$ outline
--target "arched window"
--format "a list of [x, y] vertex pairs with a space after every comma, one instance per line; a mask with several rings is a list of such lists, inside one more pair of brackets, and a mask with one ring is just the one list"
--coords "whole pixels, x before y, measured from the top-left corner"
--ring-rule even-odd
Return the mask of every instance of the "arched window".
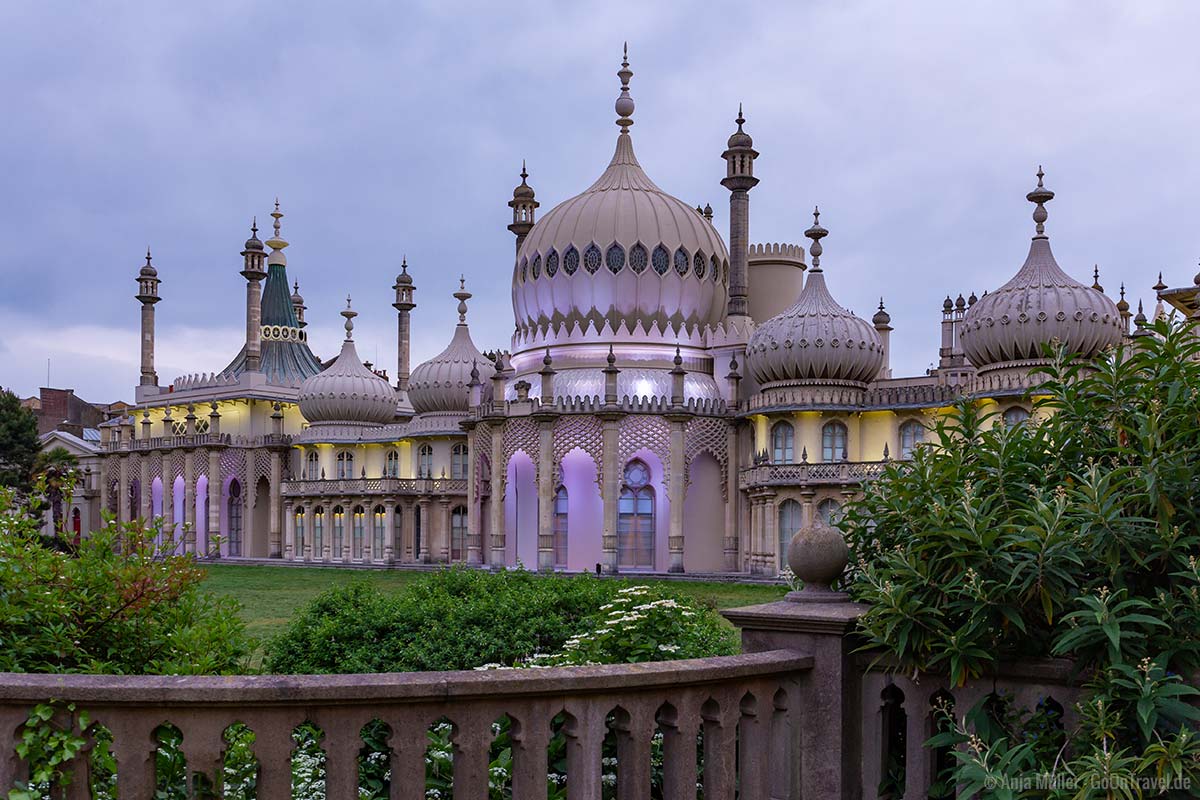
[[668, 251], [663, 245], [659, 244], [655, 248], [652, 255], [652, 266], [655, 272], [660, 275], [665, 275], [670, 266], [670, 256]]
[[433, 449], [431, 445], [427, 444], [422, 444], [418, 450], [418, 477], [429, 478], [433, 476]]
[[316, 506], [313, 511], [313, 548], [314, 558], [321, 559], [324, 557], [324, 529], [325, 511], [322, 506]]
[[817, 515], [826, 525], [835, 526], [840, 519], [841, 515], [841, 506], [835, 499], [827, 498], [819, 503], [817, 507]]
[[554, 499], [553, 533], [554, 566], [558, 568], [565, 568], [567, 564], [568, 532], [568, 494], [565, 487], [559, 486]]
[[606, 265], [611, 273], [616, 274], [620, 272], [625, 266], [625, 250], [618, 244], [614, 243], [608, 249], [606, 253]]
[[674, 265], [677, 272], [681, 277], [686, 275], [688, 270], [689, 262], [688, 255], [681, 246], [674, 254]]
[[701, 252], [696, 252], [693, 258], [693, 271], [698, 279], [703, 279], [705, 273], [706, 261]]
[[567, 275], [573, 275], [578, 270], [580, 258], [579, 253], [574, 246], [570, 246], [563, 256], [563, 268]]
[[600, 249], [593, 243], [588, 246], [584, 253], [584, 267], [587, 272], [591, 274], [595, 274], [601, 266], [602, 259]]
[[468, 447], [466, 444], [461, 443], [453, 445], [451, 456], [451, 478], [458, 479], [465, 479], [467, 475]]
[[242, 488], [240, 482], [235, 479], [230, 482], [228, 491], [227, 512], [228, 529], [227, 542], [229, 556], [241, 556], [243, 541], [243, 507]]
[[372, 558], [375, 560], [381, 560], [385, 557], [386, 511], [385, 506], [379, 505], [375, 507], [373, 515], [372, 538]]
[[1026, 422], [1030, 417], [1030, 413], [1023, 407], [1015, 406], [1006, 410], [1003, 415], [1003, 420], [1005, 428], [1012, 428], [1020, 425]]
[[779, 564], [780, 568], [787, 566], [787, 553], [792, 538], [802, 525], [802, 505], [794, 499], [786, 499], [778, 507], [778, 541]]
[[794, 462], [794, 427], [789, 421], [779, 421], [771, 428], [772, 463], [787, 464]]
[[294, 513], [294, 545], [293, 556], [296, 558], [301, 558], [305, 556], [306, 535], [305, 526], [305, 511], [304, 507], [297, 507]]
[[310, 480], [316, 480], [320, 477], [319, 466], [319, 454], [315, 451], [309, 451], [305, 457], [305, 479]]
[[546, 259], [546, 265], [545, 270], [548, 277], [554, 277], [558, 270], [559, 264], [559, 257], [555, 249], [551, 249], [548, 253]]
[[385, 462], [385, 477], [394, 478], [399, 477], [399, 467], [400, 459], [399, 452], [395, 450], [389, 450], [386, 455]]
[[353, 508], [352, 529], [352, 558], [357, 559], [362, 559], [364, 554], [365, 522], [365, 509], [361, 506], [357, 506]]
[[834, 421], [824, 425], [822, 429], [822, 457], [825, 462], [842, 461], [847, 455], [847, 429], [844, 423]]
[[467, 548], [467, 510], [465, 506], [456, 506], [451, 513], [451, 561], [460, 562], [465, 560]]
[[530, 272], [532, 279], [536, 280], [540, 277], [541, 271], [541, 258], [540, 254], [536, 254], [530, 266]]
[[633, 569], [654, 569], [655, 553], [655, 514], [654, 491], [650, 484], [650, 472], [646, 464], [639, 460], [633, 460], [627, 465], [624, 472], [624, 483], [618, 501], [618, 530], [617, 543], [619, 567]]
[[916, 420], [909, 420], [902, 424], [899, 429], [901, 446], [901, 450], [900, 457], [906, 459], [911, 458], [913, 452], [917, 446], [924, 441], [926, 428], [922, 423]]
[[335, 560], [343, 560], [344, 532], [344, 510], [340, 505], [333, 508], [333, 537], [332, 544], [333, 556]]
[[354, 456], [353, 452], [347, 451], [340, 451], [336, 457], [336, 477], [339, 479], [350, 479], [354, 477]]
[[714, 282], [718, 282], [720, 279], [720, 263], [715, 253], [711, 258], [711, 277]]
[[632, 271], [636, 274], [640, 274], [644, 272], [648, 264], [649, 257], [646, 249], [642, 244], [638, 243], [631, 248], [629, 256], [629, 264]]

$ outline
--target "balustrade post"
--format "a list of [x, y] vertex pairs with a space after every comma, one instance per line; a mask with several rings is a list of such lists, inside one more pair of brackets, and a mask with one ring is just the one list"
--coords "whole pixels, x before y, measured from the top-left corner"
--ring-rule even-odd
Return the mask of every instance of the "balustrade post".
[[703, 751], [703, 763], [702, 785], [704, 800], [734, 800], [736, 785], [736, 758], [738, 709], [732, 697], [727, 697], [719, 709], [702, 709]]
[[510, 729], [513, 756], [512, 779], [512, 796], [524, 800], [545, 800], [547, 793], [548, 756], [547, 749], [549, 744], [551, 719], [548, 712], [542, 704], [537, 704], [525, 714], [513, 719]]
[[456, 715], [452, 737], [453, 753], [453, 793], [455, 797], [487, 799], [489, 786], [490, 746], [493, 738], [491, 728], [493, 720], [487, 713], [487, 705], [473, 709], [465, 709]]
[[663, 795], [666, 800], [695, 800], [697, 776], [697, 740], [700, 718], [694, 713], [681, 714], [677, 710], [668, 716], [660, 717], [658, 721], [663, 734]]
[[122, 798], [151, 798], [155, 789], [155, 756], [156, 744], [153, 739], [153, 731], [158, 722], [147, 714], [116, 714], [108, 725], [113, 735], [112, 749], [117, 761], [117, 784], [118, 796]]
[[255, 735], [253, 750], [260, 766], [255, 787], [258, 800], [292, 800], [292, 775], [291, 762], [294, 745], [291, 733], [298, 720], [286, 719], [279, 715], [264, 715], [250, 720], [251, 727]]
[[654, 731], [654, 720], [652, 709], [642, 704], [635, 704], [626, 716], [619, 715], [614, 727], [617, 734], [617, 795], [622, 800], [649, 800], [651, 785], [651, 742]]
[[566, 739], [567, 763], [567, 795], [572, 800], [601, 800], [602, 746], [605, 733], [605, 712], [593, 702], [586, 704], [573, 703], [568, 705], [568, 716], [563, 728]]

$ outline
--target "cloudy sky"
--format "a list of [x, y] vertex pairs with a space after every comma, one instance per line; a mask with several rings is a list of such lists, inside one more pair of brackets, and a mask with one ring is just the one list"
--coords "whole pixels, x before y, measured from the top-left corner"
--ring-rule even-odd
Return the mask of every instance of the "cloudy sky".
[[506, 347], [513, 328], [509, 290], [513, 247], [507, 203], [524, 157], [543, 211], [587, 187], [611, 157], [621, 44], [629, 41], [638, 158], [657, 184], [689, 203], [712, 203], [723, 234], [729, 218], [720, 154], [741, 100], [760, 155], [751, 200], [752, 240], [800, 242], [816, 202], [830, 231], [823, 260], [831, 290], [845, 306], [869, 316], [882, 293], [893, 318], [893, 365], [898, 375], [922, 372], [936, 357], [941, 298], [999, 286], [1021, 265], [1033, 229], [1026, 194], [1041, 163], [1055, 192], [1047, 226], [1060, 264], [1082, 280], [1097, 262], [1110, 295], [1125, 280], [1136, 307], [1161, 269], [1170, 286], [1191, 282], [1200, 248], [1200, 47], [1200, 5], [1180, 3], [1041, 2], [557, 3], [3, 3], [0, 16], [0, 383], [26, 396], [49, 380], [97, 403], [130, 398], [138, 376], [136, 274], [148, 244], [163, 282], [158, 314], [159, 378], [221, 369], [239, 348], [245, 325], [240, 252], [252, 214], [263, 219], [280, 196], [291, 271], [307, 300], [311, 341], [322, 358], [336, 353], [344, 296], [355, 297], [360, 354], [394, 370], [395, 346], [391, 285], [404, 254], [418, 285], [413, 364], [438, 352], [452, 333], [457, 275], [467, 277], [474, 337], [479, 348]]

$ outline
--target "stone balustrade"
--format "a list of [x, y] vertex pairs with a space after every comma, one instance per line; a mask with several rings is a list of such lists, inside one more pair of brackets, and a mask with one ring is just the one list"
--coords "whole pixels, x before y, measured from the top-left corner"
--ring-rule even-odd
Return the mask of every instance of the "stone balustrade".
[[740, 489], [745, 490], [767, 486], [802, 486], [814, 484], [857, 484], [878, 476], [891, 462], [886, 461], [868, 462], [848, 462], [839, 462], [758, 464], [741, 469], [739, 475]]
[[467, 492], [467, 480], [451, 478], [382, 478], [325, 479], [321, 480], [291, 480], [283, 483], [282, 495], [286, 498], [361, 496], [367, 497], [404, 495], [423, 496], [465, 496]]
[[[618, 798], [650, 798], [652, 740], [661, 735], [663, 797], [695, 799], [699, 781], [706, 799], [741, 797], [752, 800], [799, 795], [798, 773], [785, 765], [801, 731], [799, 682], [812, 665], [812, 658], [787, 649], [690, 661], [584, 667], [462, 672], [311, 676], [176, 677], [0, 674], [0, 786], [8, 787], [25, 772], [14, 750], [14, 736], [32, 706], [52, 698], [88, 711], [92, 719], [112, 732], [119, 797], [136, 800], [155, 795], [155, 729], [167, 722], [178, 728], [194, 796], [210, 785], [220, 797], [226, 728], [240, 722], [255, 732], [253, 750], [259, 766], [255, 794], [261, 800], [286, 800], [292, 797], [293, 729], [306, 721], [320, 728], [325, 756], [326, 798], [341, 800], [357, 797], [361, 728], [376, 719], [389, 726], [390, 798], [425, 797], [427, 730], [441, 720], [452, 724], [453, 795], [456, 800], [485, 800], [489, 795], [489, 756], [496, 721], [508, 716], [513, 750], [511, 796], [528, 800], [547, 797], [548, 747], [556, 718], [566, 745], [566, 787], [571, 799], [600, 800], [605, 736], [615, 736]], [[66, 798], [89, 798], [87, 758], [75, 758]]]

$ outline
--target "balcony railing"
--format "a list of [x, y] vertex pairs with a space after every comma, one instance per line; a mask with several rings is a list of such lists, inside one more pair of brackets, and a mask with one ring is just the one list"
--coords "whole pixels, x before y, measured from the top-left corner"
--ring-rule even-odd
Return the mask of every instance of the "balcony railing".
[[740, 470], [740, 488], [745, 489], [767, 486], [787, 486], [856, 484], [879, 476], [891, 462], [886, 461], [868, 462], [852, 462], [758, 464]]
[[105, 450], [112, 452], [122, 452], [194, 447], [231, 446], [246, 447], [289, 447], [292, 442], [292, 436], [284, 434], [271, 434], [249, 437], [207, 433], [190, 435], [150, 437], [138, 439], [111, 440], [105, 443]]
[[313, 497], [355, 495], [368, 496], [391, 495], [465, 495], [467, 491], [467, 480], [448, 478], [382, 478], [327, 479], [321, 480], [293, 480], [282, 483], [282, 493], [284, 497]]
[[[15, 734], [32, 706], [52, 698], [87, 710], [92, 719], [112, 732], [118, 796], [135, 800], [154, 796], [156, 782], [155, 729], [168, 722], [180, 730], [194, 797], [209, 784], [222, 796], [223, 732], [238, 722], [254, 731], [253, 751], [258, 763], [256, 795], [259, 800], [289, 800], [292, 796], [293, 729], [307, 720], [323, 732], [327, 799], [346, 800], [357, 797], [362, 727], [377, 719], [389, 727], [390, 798], [425, 798], [427, 730], [440, 720], [451, 723], [453, 797], [457, 800], [486, 800], [489, 796], [489, 758], [496, 721], [508, 716], [512, 743], [511, 797], [525, 799], [547, 797], [548, 746], [558, 717], [567, 750], [565, 781], [569, 798], [601, 798], [603, 742], [610, 733], [616, 738], [617, 797], [650, 797], [653, 740], [661, 734], [663, 796], [672, 800], [696, 797], [699, 761], [704, 798], [796, 797], [798, 788], [781, 762], [791, 759], [800, 740], [800, 682], [814, 663], [811, 657], [786, 649], [744, 655], [676, 662], [501, 671], [309, 676], [174, 677], [0, 674], [0, 786], [11, 787], [27, 770], [15, 756]], [[67, 797], [89, 797], [87, 758], [74, 759]]]

